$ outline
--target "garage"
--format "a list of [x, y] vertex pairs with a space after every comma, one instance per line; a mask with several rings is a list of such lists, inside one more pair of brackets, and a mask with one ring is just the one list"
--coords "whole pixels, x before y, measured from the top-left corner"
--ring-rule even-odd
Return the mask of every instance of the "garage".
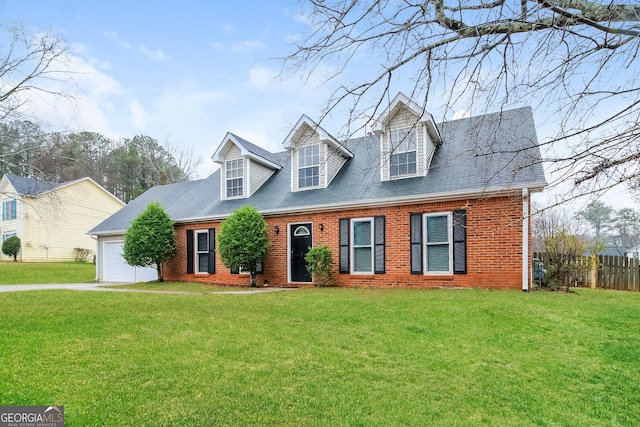
[[103, 281], [108, 282], [139, 282], [157, 280], [157, 272], [155, 268], [151, 267], [134, 267], [127, 264], [122, 255], [123, 249], [123, 241], [105, 241], [103, 244], [103, 264], [102, 268], [103, 272]]

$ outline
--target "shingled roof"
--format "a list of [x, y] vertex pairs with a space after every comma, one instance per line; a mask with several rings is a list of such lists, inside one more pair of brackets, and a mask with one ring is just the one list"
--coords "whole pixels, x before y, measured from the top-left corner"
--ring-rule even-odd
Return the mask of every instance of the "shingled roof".
[[531, 109], [527, 107], [447, 122], [437, 124], [443, 141], [436, 151], [426, 176], [384, 181], [380, 180], [380, 142], [375, 135], [349, 140], [342, 144], [353, 154], [328, 187], [304, 191], [291, 192], [291, 165], [289, 152], [276, 153], [282, 166], [258, 191], [249, 198], [228, 200], [220, 200], [220, 170], [203, 180], [153, 187], [92, 230], [90, 234], [99, 235], [122, 234], [129, 226], [131, 221], [153, 200], [163, 205], [172, 219], [177, 222], [191, 222], [224, 218], [243, 205], [250, 204], [264, 215], [270, 214], [429, 201], [447, 200], [505, 193], [527, 188], [531, 191], [541, 190], [546, 184]]
[[41, 180], [37, 180], [32, 178], [24, 177], [9, 173], [6, 173], [5, 176], [12, 185], [18, 194], [29, 196], [37, 196], [43, 193], [68, 184], [69, 183], [59, 183]]

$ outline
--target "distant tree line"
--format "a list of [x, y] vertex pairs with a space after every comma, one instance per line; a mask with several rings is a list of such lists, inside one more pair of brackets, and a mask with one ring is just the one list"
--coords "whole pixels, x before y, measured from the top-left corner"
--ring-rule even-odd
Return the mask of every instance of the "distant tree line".
[[199, 161], [193, 159], [192, 154], [176, 146], [163, 146], [154, 138], [144, 135], [138, 135], [131, 138], [112, 139], [99, 133], [86, 131], [69, 133], [57, 132], [50, 133], [43, 131], [37, 123], [25, 120], [16, 120], [0, 123], [0, 176], [9, 173], [32, 178], [57, 182], [63, 182], [86, 177], [90, 177], [124, 202], [128, 202], [141, 194], [152, 186], [185, 181], [192, 179]]

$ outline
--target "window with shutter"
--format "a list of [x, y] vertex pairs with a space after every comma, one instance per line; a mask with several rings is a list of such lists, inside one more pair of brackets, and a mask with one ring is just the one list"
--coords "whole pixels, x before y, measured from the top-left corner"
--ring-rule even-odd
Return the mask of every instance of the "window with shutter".
[[373, 218], [359, 218], [351, 220], [351, 239], [352, 243], [351, 250], [351, 256], [352, 260], [351, 273], [373, 273]]
[[466, 243], [466, 210], [456, 210], [452, 212], [422, 214], [410, 213], [410, 242], [411, 274], [467, 274]]
[[209, 263], [209, 234], [207, 229], [202, 231], [195, 231], [195, 270], [197, 274], [208, 273]]
[[425, 236], [424, 240], [425, 244], [425, 260], [426, 274], [431, 274], [435, 273], [442, 274], [450, 274], [452, 271], [452, 256], [451, 233], [451, 216], [449, 212], [444, 214], [425, 214], [425, 221], [424, 230]]

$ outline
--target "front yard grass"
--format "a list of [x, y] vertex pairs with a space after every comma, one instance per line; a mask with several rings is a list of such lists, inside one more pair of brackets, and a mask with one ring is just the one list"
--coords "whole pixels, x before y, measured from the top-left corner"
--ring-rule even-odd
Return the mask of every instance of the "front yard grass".
[[215, 425], [325, 425], [330, 426], [353, 425], [379, 426], [402, 425], [584, 425], [595, 426], [640, 425], [640, 293], [580, 289], [574, 294], [470, 290], [382, 290], [318, 288], [286, 292], [246, 295], [176, 295], [67, 291], [61, 290], [0, 294], [0, 404], [5, 405], [64, 405], [66, 425], [169, 425], [192, 426]]
[[233, 291], [247, 291], [258, 289], [247, 286], [217, 286], [193, 282], [164, 282], [151, 281], [120, 285], [114, 285], [104, 286], [109, 288], [128, 289], [150, 290], [167, 291], [174, 291], [202, 293]]
[[84, 283], [93, 281], [95, 278], [95, 264], [84, 262], [22, 262], [2, 261], [0, 264], [0, 285], [15, 284], [40, 284], [63, 283]]

